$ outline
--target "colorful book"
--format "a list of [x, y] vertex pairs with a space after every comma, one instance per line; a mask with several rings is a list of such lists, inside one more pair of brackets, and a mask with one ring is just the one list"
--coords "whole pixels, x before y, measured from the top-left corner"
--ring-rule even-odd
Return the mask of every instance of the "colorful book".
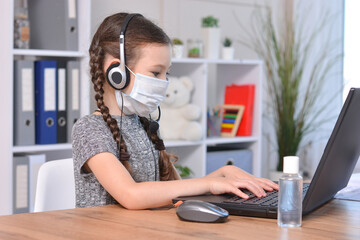
[[255, 89], [255, 84], [237, 85], [233, 84], [233, 85], [226, 86], [224, 104], [235, 105], [242, 105], [245, 107], [243, 115], [239, 126], [237, 131], [236, 136], [251, 136], [252, 132], [253, 112], [254, 103]]

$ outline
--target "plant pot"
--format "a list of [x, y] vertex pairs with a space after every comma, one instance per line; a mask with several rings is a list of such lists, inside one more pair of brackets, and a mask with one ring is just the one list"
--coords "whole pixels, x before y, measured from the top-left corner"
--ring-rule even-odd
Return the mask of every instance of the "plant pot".
[[283, 172], [279, 171], [272, 170], [274, 171], [270, 171], [269, 174], [269, 179], [273, 181], [279, 181], [279, 179], [283, 174]]
[[203, 57], [203, 44], [201, 40], [195, 39], [189, 39], [187, 42], [187, 56], [191, 58], [198, 58]]
[[229, 60], [233, 60], [234, 58], [235, 49], [232, 47], [223, 47], [222, 50], [222, 59]]
[[173, 57], [176, 58], [182, 58], [183, 56], [184, 49], [184, 45], [173, 45], [172, 49]]
[[204, 57], [207, 58], [213, 59], [217, 59], [219, 58], [221, 42], [221, 30], [218, 28], [202, 28], [202, 38], [204, 46]]

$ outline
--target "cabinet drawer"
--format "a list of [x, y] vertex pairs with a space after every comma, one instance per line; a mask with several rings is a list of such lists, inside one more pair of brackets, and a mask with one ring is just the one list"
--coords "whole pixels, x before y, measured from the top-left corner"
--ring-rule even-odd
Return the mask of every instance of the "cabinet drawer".
[[206, 166], [206, 174], [210, 173], [225, 165], [234, 165], [250, 173], [252, 173], [252, 161], [253, 155], [251, 150], [247, 150], [243, 149], [245, 150], [233, 150], [221, 151], [209, 152], [207, 153]]

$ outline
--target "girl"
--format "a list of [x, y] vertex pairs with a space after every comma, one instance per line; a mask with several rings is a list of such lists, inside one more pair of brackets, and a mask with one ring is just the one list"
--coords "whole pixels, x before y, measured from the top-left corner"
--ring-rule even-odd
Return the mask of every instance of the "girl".
[[[253, 176], [233, 166], [226, 166], [202, 178], [181, 180], [172, 163], [177, 157], [166, 152], [163, 142], [159, 137], [156, 130], [152, 130], [151, 123], [147, 117], [159, 104], [165, 95], [167, 84], [167, 76], [171, 63], [171, 43], [169, 38], [162, 30], [147, 19], [140, 15], [133, 16], [126, 24], [126, 29], [121, 29], [128, 14], [124, 13], [118, 13], [106, 18], [99, 27], [93, 38], [89, 49], [91, 78], [93, 83], [98, 110], [92, 114], [79, 119], [73, 127], [73, 153], [76, 189], [76, 207], [82, 207], [104, 205], [118, 203], [129, 209], [141, 209], [157, 207], [169, 204], [173, 198], [180, 196], [197, 195], [209, 192], [213, 194], [233, 193], [243, 198], [249, 198], [238, 188], [246, 188], [253, 192], [257, 197], [265, 196], [265, 190], [271, 191], [279, 187], [271, 181]], [[119, 65], [121, 59], [126, 59], [126, 68], [128, 72], [129, 85], [120, 91], [113, 88], [110, 77], [113, 67]], [[125, 47], [124, 58], [120, 56], [119, 36], [121, 31], [124, 35]]]

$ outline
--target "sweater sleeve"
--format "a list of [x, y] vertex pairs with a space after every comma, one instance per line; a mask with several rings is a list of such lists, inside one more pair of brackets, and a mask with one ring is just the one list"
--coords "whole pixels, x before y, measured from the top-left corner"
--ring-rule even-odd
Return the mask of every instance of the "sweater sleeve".
[[72, 146], [74, 166], [74, 170], [79, 174], [86, 174], [82, 167], [90, 157], [103, 152], [109, 152], [118, 157], [118, 153], [115, 140], [113, 138], [110, 130], [104, 123], [100, 122], [103, 119], [98, 119], [85, 116], [77, 121], [72, 130]]

